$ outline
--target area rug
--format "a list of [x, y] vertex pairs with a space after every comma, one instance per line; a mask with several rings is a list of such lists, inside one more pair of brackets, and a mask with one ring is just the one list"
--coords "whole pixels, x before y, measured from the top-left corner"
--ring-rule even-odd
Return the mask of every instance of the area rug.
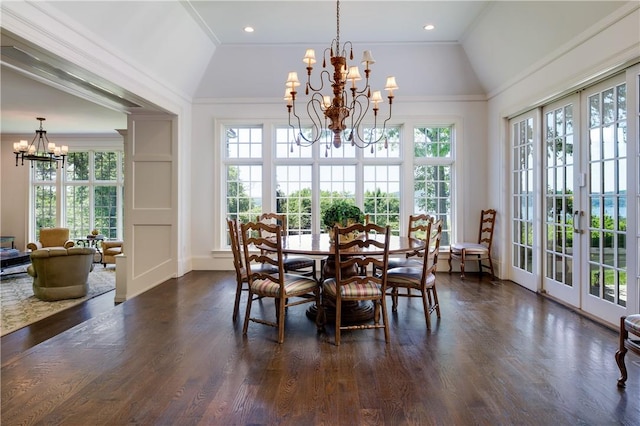
[[[34, 296], [32, 288], [33, 278], [26, 273], [7, 276], [0, 276], [0, 308], [1, 312], [0, 337], [4, 335], [33, 323], [63, 310], [79, 304], [94, 297], [115, 289], [115, 269], [96, 266], [89, 276], [89, 290], [87, 296], [82, 298], [48, 302], [39, 300]], [[14, 272], [12, 269], [5, 272]]]

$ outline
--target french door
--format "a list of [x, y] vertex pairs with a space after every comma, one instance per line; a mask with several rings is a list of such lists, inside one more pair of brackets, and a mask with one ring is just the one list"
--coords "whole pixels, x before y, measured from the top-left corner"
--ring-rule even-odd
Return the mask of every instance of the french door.
[[[629, 85], [624, 74], [585, 90], [582, 99], [584, 110], [583, 114], [588, 132], [583, 139], [588, 150], [584, 155], [586, 181], [583, 205], [584, 219], [579, 227], [584, 243], [581, 247], [582, 268], [581, 309], [615, 324], [621, 315], [637, 312], [638, 306], [637, 287], [637, 262], [626, 260], [636, 258], [637, 246], [633, 247], [638, 230], [637, 222], [628, 220], [637, 216], [633, 204], [633, 194], [637, 192], [637, 164], [632, 164], [638, 148], [637, 128], [629, 118], [634, 116], [631, 107], [637, 103], [629, 98], [629, 94], [638, 93], [638, 86], [631, 80]], [[630, 128], [636, 137], [628, 138]]]
[[581, 135], [580, 106], [580, 95], [574, 95], [544, 107], [542, 111], [542, 186], [544, 194], [542, 201], [544, 223], [541, 236], [543, 242], [542, 289], [550, 295], [576, 307], [580, 307], [581, 264], [583, 260], [579, 255], [581, 246], [584, 242], [584, 210], [582, 203], [585, 184], [584, 174], [580, 162], [580, 158], [584, 145], [579, 143]]
[[620, 316], [638, 311], [638, 227], [637, 223], [638, 155], [638, 71], [638, 66], [623, 74], [510, 120], [512, 163], [512, 248], [511, 279], [528, 288], [545, 292], [557, 299], [613, 324], [617, 324]]

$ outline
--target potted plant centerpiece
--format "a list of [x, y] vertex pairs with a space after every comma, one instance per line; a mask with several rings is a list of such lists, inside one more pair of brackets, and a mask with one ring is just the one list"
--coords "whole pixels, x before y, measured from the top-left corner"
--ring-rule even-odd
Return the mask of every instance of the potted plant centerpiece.
[[[362, 223], [364, 220], [364, 215], [360, 208], [345, 199], [340, 199], [335, 201], [327, 208], [323, 214], [323, 224], [329, 234], [330, 240], [332, 243], [334, 240], [333, 229], [335, 225], [343, 227], [356, 223]], [[355, 234], [352, 238], [356, 238]]]

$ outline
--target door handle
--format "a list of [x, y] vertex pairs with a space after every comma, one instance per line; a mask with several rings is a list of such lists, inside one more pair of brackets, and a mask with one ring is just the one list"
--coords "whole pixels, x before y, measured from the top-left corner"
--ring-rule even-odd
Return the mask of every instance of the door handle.
[[583, 232], [580, 225], [580, 221], [582, 216], [584, 216], [584, 212], [576, 210], [573, 215], [573, 229], [574, 233], [582, 234]]

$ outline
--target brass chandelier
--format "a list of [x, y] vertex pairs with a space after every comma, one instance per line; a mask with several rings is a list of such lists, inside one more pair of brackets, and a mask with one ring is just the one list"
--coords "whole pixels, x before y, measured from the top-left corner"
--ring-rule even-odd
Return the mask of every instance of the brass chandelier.
[[33, 161], [52, 162], [56, 161], [56, 167], [60, 167], [58, 161], [61, 161], [63, 169], [64, 167], [65, 158], [68, 154], [68, 145], [57, 146], [48, 140], [47, 133], [43, 128], [42, 122], [47, 119], [40, 117], [35, 118], [40, 121], [39, 129], [36, 129], [36, 135], [30, 144], [27, 140], [22, 140], [13, 144], [13, 151], [16, 156], [16, 165], [17, 167], [20, 159], [23, 166], [25, 159], [30, 160], [33, 168]]
[[[328, 51], [331, 65], [333, 66], [333, 78], [328, 70], [321, 70], [319, 87], [315, 87], [311, 82], [312, 65], [316, 62], [314, 49], [307, 49], [303, 61], [307, 66], [307, 81], [305, 87], [305, 96], [311, 94], [306, 106], [308, 117], [312, 124], [310, 133], [304, 134], [301, 119], [296, 110], [297, 93], [296, 88], [301, 85], [298, 79], [297, 72], [293, 71], [288, 74], [284, 99], [287, 103], [289, 126], [296, 132], [295, 143], [299, 146], [309, 146], [321, 140], [326, 141], [327, 152], [331, 147], [329, 134], [333, 133], [332, 143], [335, 148], [340, 148], [343, 138], [355, 146], [367, 148], [384, 140], [384, 148], [388, 147], [386, 127], [391, 117], [392, 104], [394, 96], [393, 92], [398, 89], [394, 76], [389, 76], [386, 81], [385, 89], [388, 93], [389, 115], [382, 123], [382, 127], [378, 129], [378, 118], [379, 104], [384, 102], [380, 91], [372, 91], [369, 82], [371, 72], [370, 65], [375, 63], [370, 50], [364, 50], [361, 62], [364, 66], [365, 79], [363, 88], [359, 89], [355, 84], [362, 79], [357, 65], [347, 65], [347, 44], [349, 48], [349, 60], [353, 62], [353, 49], [350, 40], [340, 45], [340, 4], [338, 0], [336, 9], [337, 35], [323, 54], [323, 68], [326, 68], [326, 57]], [[373, 128], [362, 130], [361, 125], [371, 108], [373, 112]], [[326, 83], [332, 87], [332, 96], [321, 93]]]

